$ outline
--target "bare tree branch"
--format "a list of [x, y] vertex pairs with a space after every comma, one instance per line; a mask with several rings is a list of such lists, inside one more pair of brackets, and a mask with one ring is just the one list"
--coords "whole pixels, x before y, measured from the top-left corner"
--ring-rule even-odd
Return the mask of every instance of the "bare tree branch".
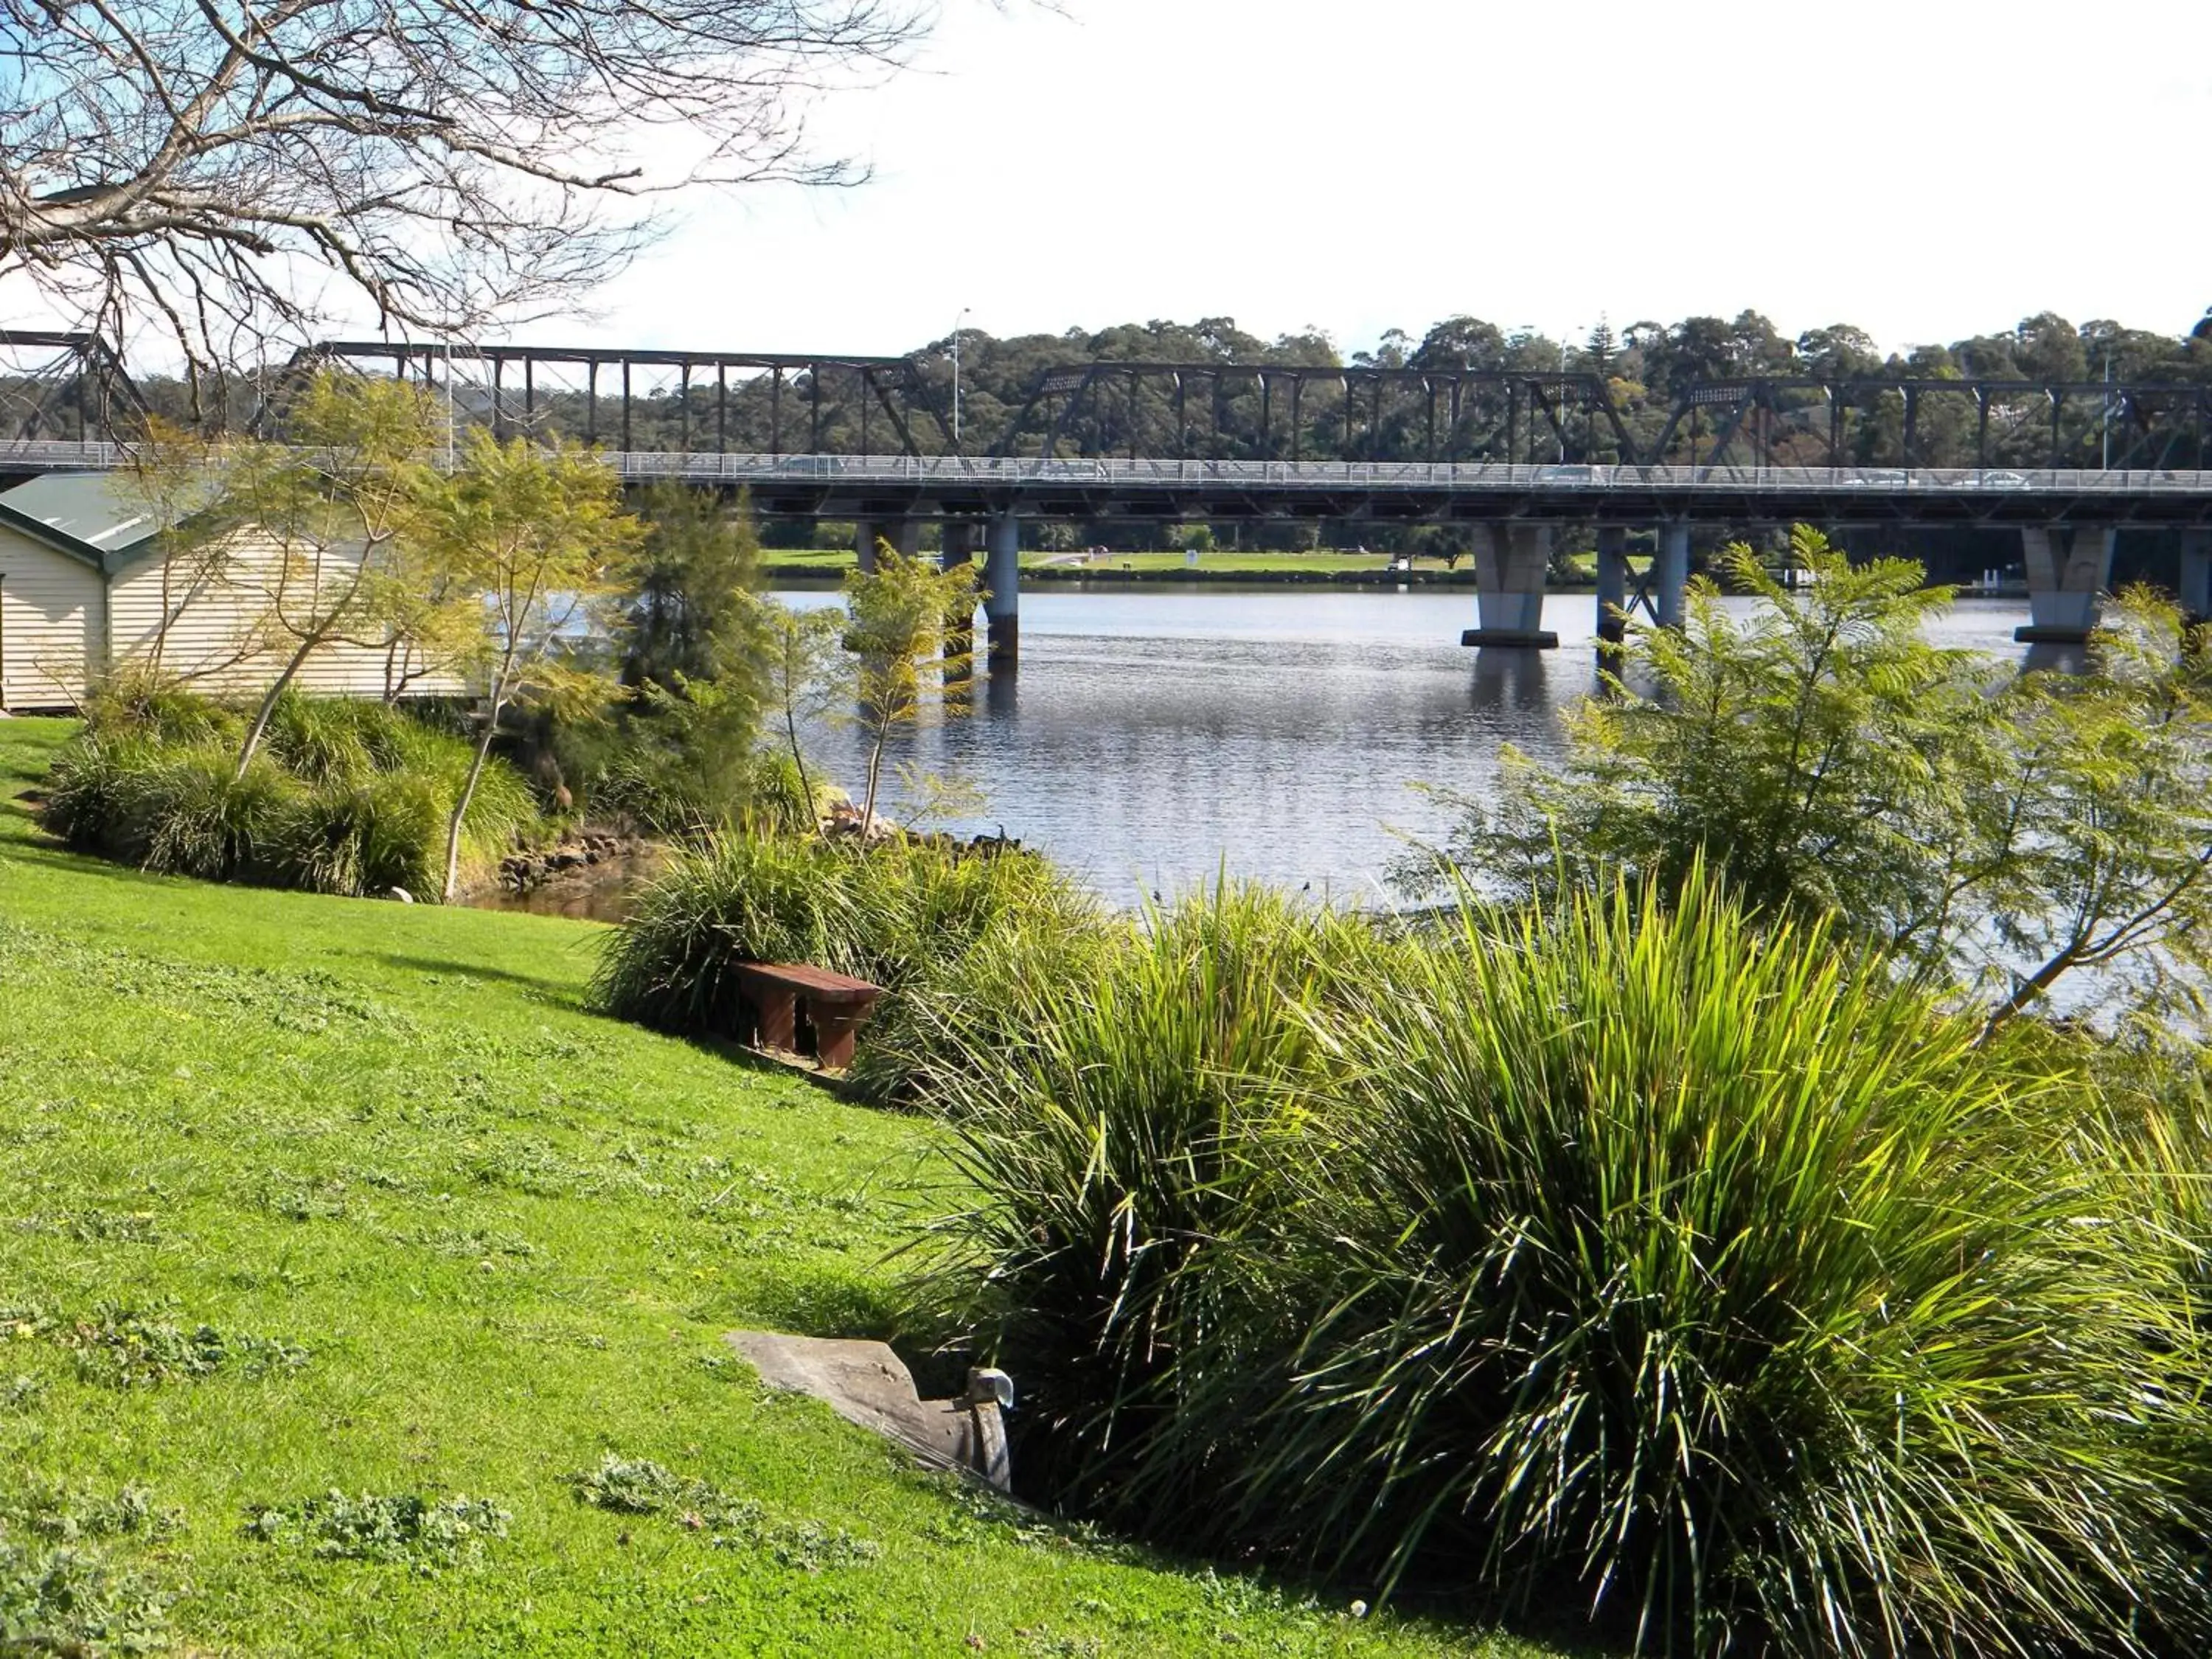
[[324, 289], [365, 296], [386, 325], [438, 335], [557, 307], [620, 268], [652, 235], [654, 199], [691, 185], [852, 183], [857, 171], [808, 147], [805, 114], [811, 99], [892, 69], [929, 20], [922, 0], [0, 0], [0, 276], [34, 282], [60, 309], [111, 331], [148, 319], [175, 339], [194, 378], [219, 376], [301, 340], [324, 313]]

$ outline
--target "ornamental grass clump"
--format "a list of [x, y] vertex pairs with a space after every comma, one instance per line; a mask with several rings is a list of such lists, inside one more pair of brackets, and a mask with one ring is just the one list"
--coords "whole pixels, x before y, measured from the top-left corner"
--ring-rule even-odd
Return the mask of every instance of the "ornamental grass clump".
[[1091, 974], [1018, 987], [1015, 1041], [949, 1042], [927, 1087], [945, 1103], [961, 1180], [915, 1301], [957, 1316], [958, 1340], [1021, 1379], [1018, 1466], [1032, 1492], [1188, 1547], [1316, 1566], [1367, 1585], [1468, 1595], [1493, 1606], [1581, 1607], [1641, 1652], [1707, 1655], [2187, 1655], [2206, 1651], [2203, 1349], [2167, 1249], [2078, 1060], [2029, 1033], [1988, 1037], [1813, 925], [1754, 924], [1696, 868], [1674, 893], [1620, 885], [1551, 912], [1462, 903], [1412, 937], [1237, 891], [1157, 918]]
[[1571, 1595], [1632, 1617], [1642, 1646], [1654, 1651], [2000, 1654], [2203, 1650], [2204, 1593], [2180, 1540], [2203, 1531], [2181, 1452], [2197, 1434], [2201, 1353], [2161, 1275], [2112, 1204], [2113, 1155], [2083, 1087], [1895, 983], [1879, 962], [1840, 957], [1820, 925], [1753, 927], [1699, 870], [1668, 899], [1621, 886], [1496, 933], [1469, 908], [1456, 935], [1394, 959], [1318, 1027], [1334, 1080], [1326, 1153], [1300, 1159], [1277, 1271], [1326, 1295], [1238, 1486], [1242, 1535], [1391, 1579], [1407, 1573], [1528, 1601]]
[[[234, 748], [242, 720], [234, 710], [179, 690], [134, 689], [96, 701], [85, 730], [58, 755], [49, 779], [45, 826], [76, 846], [156, 872], [349, 896], [383, 894], [396, 886], [424, 899], [441, 891], [445, 818], [471, 763], [470, 744], [386, 705], [287, 693], [274, 704], [265, 741], [240, 770]], [[524, 779], [504, 763], [488, 767], [471, 801], [466, 827], [470, 864], [481, 877], [509, 849], [540, 831], [544, 820]]]
[[936, 1335], [1018, 1368], [1018, 1463], [1033, 1490], [1139, 1527], [1163, 1522], [1181, 1542], [1217, 1542], [1220, 1487], [1251, 1454], [1244, 1418], [1279, 1389], [1301, 1314], [1295, 1304], [1260, 1305], [1251, 1293], [1253, 1254], [1268, 1250], [1286, 1195], [1275, 1178], [1267, 1143], [1306, 1121], [1320, 1050], [1316, 1013], [1394, 947], [1358, 921], [1258, 888], [1225, 885], [1148, 917], [1075, 972], [1006, 973], [989, 988], [1006, 1002], [991, 1024], [945, 1018], [920, 1086], [951, 1125], [961, 1203], [932, 1228], [913, 1300], [951, 1328]]

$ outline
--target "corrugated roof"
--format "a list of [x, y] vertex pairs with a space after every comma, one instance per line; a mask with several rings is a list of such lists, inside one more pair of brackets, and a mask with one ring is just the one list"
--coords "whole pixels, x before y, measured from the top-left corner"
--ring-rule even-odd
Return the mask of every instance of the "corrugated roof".
[[0, 493], [0, 521], [12, 520], [27, 529], [32, 524], [43, 527], [51, 541], [88, 559], [111, 568], [132, 550], [150, 540], [162, 528], [151, 507], [123, 476], [98, 474], [61, 474], [42, 477]]

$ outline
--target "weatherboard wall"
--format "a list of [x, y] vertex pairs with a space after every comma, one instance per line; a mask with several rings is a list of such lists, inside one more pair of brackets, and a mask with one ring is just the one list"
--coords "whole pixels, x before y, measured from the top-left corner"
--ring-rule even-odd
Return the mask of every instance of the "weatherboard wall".
[[[258, 693], [277, 677], [300, 645], [300, 633], [324, 606], [317, 593], [351, 581], [354, 567], [333, 553], [321, 568], [295, 557], [288, 563], [283, 550], [271, 539], [247, 536], [231, 544], [222, 558], [201, 562], [198, 568], [177, 560], [167, 568], [158, 555], [135, 562], [113, 577], [113, 641], [119, 660], [151, 664], [159, 637], [161, 672], [185, 678], [198, 690], [216, 694]], [[386, 691], [391, 654], [378, 634], [363, 629], [356, 638], [328, 641], [312, 652], [295, 678], [299, 689], [314, 695], [383, 697]], [[405, 688], [409, 695], [443, 695], [465, 689], [456, 676], [439, 675], [414, 678]]]
[[106, 586], [101, 574], [91, 565], [34, 541], [12, 528], [0, 526], [0, 708], [18, 711], [73, 708], [86, 690], [88, 666], [103, 659]]

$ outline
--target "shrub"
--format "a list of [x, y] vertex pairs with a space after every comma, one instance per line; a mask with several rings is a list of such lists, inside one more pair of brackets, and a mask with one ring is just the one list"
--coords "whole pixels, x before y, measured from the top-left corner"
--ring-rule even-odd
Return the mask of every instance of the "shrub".
[[[916, 1285], [915, 1306], [949, 1310], [957, 1335], [1013, 1370], [1022, 1381], [1020, 1468], [1044, 1490], [1139, 1525], [1174, 1516], [1179, 1541], [1226, 1541], [1210, 1523], [1223, 1480], [1237, 1468], [1243, 1418], [1280, 1384], [1298, 1313], [1247, 1306], [1246, 1251], [1265, 1247], [1279, 1200], [1262, 1155], [1273, 1125], [1300, 1122], [1310, 1108], [1320, 1052], [1311, 1013], [1395, 948], [1361, 923], [1254, 888], [1226, 886], [1151, 917], [1146, 930], [1121, 936], [1074, 972], [1026, 972], [1018, 952], [1002, 959], [1009, 969], [975, 987], [977, 1001], [1003, 1000], [988, 1022], [943, 1017], [921, 1086], [950, 1120], [963, 1204], [932, 1228], [934, 1258]], [[957, 990], [928, 1009], [954, 1009]]]
[[95, 732], [135, 732], [167, 744], [234, 743], [243, 735], [243, 722], [234, 710], [160, 678], [138, 672], [125, 672], [112, 675], [95, 688], [83, 707], [87, 729]]
[[898, 994], [878, 1004], [847, 1079], [863, 1098], [884, 1105], [927, 1101], [935, 1111], [957, 1111], [957, 1091], [942, 1086], [969, 1053], [1005, 1053], [1025, 1040], [1042, 1017], [1031, 994], [1041, 986], [1092, 984], [1134, 937], [1130, 922], [1108, 915], [1091, 895], [1066, 882], [1036, 882], [1031, 890], [994, 914], [962, 950], [936, 958], [927, 971], [908, 980]]
[[[58, 756], [50, 779], [46, 826], [76, 846], [155, 871], [348, 895], [380, 894], [397, 885], [426, 899], [441, 890], [446, 813], [471, 764], [471, 744], [380, 704], [284, 696], [275, 708], [267, 739], [240, 776], [227, 714], [177, 692], [114, 702]], [[528, 787], [511, 767], [495, 761], [486, 768], [465, 823], [465, 855], [477, 877], [543, 823]]]
[[273, 760], [295, 776], [310, 783], [352, 782], [365, 778], [389, 763], [390, 724], [407, 718], [382, 704], [343, 698], [315, 698], [294, 688], [282, 693], [273, 706], [263, 743]]
[[1018, 994], [1024, 1041], [952, 1048], [929, 1084], [948, 1103], [964, 1199], [939, 1224], [917, 1300], [964, 1313], [971, 1341], [1023, 1380], [1025, 1469], [1056, 1497], [1195, 1545], [1524, 1601], [1573, 1600], [1626, 1618], [1646, 1649], [1705, 1653], [2037, 1654], [2204, 1650], [2205, 1587], [2189, 1552], [2206, 1518], [2193, 1482], [2203, 1356], [2162, 1252], [2113, 1201], [2119, 1162], [2076, 1069], [1943, 1012], [1869, 960], [1840, 958], [1820, 925], [1754, 927], [1695, 868], [1668, 902], [1620, 887], [1550, 915], [1463, 904], [1443, 926], [1402, 939], [1238, 894], [1164, 917], [1090, 981], [1035, 981]]
[[1753, 927], [1695, 870], [1673, 901], [1618, 888], [1498, 937], [1469, 917], [1452, 946], [1410, 953], [1355, 989], [1327, 1042], [1340, 1083], [1327, 1156], [1306, 1160], [1279, 1269], [1329, 1310], [1298, 1343], [1295, 1387], [1274, 1405], [1238, 1510], [1248, 1531], [1394, 1576], [1413, 1565], [1528, 1598], [1569, 1585], [1592, 1603], [1626, 1603], [1651, 1644], [1803, 1653], [2140, 1651], [2146, 1602], [2202, 1638], [2202, 1606], [2176, 1542], [2200, 1522], [2171, 1447], [2195, 1432], [2188, 1333], [2149, 1261], [2114, 1237], [2109, 1149], [2083, 1133], [2095, 1102], [2018, 1048], [1978, 1048], [1978, 1023], [1948, 1018], [1874, 963], [1840, 960], [1820, 925]]
[[155, 750], [143, 769], [124, 778], [124, 832], [143, 849], [137, 860], [148, 869], [216, 881], [234, 880], [283, 883], [283, 876], [294, 861], [290, 841], [296, 810], [306, 792], [271, 759], [257, 755], [242, 776], [234, 777], [235, 758], [221, 748], [195, 747]]

